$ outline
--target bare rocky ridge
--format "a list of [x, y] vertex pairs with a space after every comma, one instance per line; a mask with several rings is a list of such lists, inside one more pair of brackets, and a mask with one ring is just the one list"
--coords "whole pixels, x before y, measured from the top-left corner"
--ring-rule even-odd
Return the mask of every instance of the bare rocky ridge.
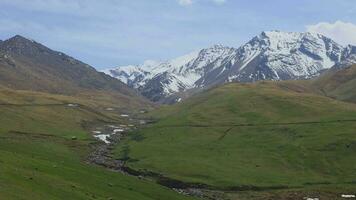
[[52, 50], [39, 43], [18, 35], [0, 43], [0, 84], [13, 89], [30, 90], [60, 94], [74, 94], [86, 91], [92, 91], [96, 90], [111, 92], [133, 97], [137, 96], [136, 92], [118, 80], [106, 75], [102, 72], [98, 72], [92, 67], [63, 53]]
[[349, 65], [356, 62], [356, 48], [352, 46], [344, 47], [338, 44], [329, 38], [319, 34], [311, 33], [299, 33], [289, 32], [272, 31], [268, 32], [263, 32], [239, 48], [233, 48], [220, 45], [194, 52], [184, 56], [168, 61], [162, 62], [148, 61], [142, 65], [134, 66], [125, 66], [112, 69], [106, 70], [104, 72], [122, 81], [133, 88], [137, 88], [143, 95], [156, 102], [176, 102], [180, 100], [179, 94], [191, 90], [200, 90], [224, 83], [236, 81], [241, 82], [251, 82], [263, 80], [287, 80], [308, 79], [318, 76], [323, 72], [336, 65], [341, 67]]

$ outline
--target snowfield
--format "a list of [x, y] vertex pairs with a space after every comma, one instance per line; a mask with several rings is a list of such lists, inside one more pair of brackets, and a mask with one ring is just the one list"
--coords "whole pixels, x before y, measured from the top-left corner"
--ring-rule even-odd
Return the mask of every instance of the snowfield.
[[[174, 94], [194, 88], [206, 88], [218, 84], [235, 81], [244, 82], [252, 82], [262, 80], [282, 80], [305, 79], [317, 76], [324, 70], [341, 63], [345, 64], [356, 63], [356, 47], [350, 46], [345, 48], [332, 40], [322, 35], [313, 33], [300, 33], [290, 32], [270, 31], [268, 32], [263, 32], [239, 48], [228, 47], [221, 45], [215, 45], [211, 47], [190, 53], [172, 60], [161, 62], [149, 60], [140, 65], [119, 66], [113, 69], [104, 70], [105, 73], [120, 80], [130, 86], [139, 90], [145, 96], [155, 101], [168, 97]], [[183, 100], [177, 97], [176, 100]]]

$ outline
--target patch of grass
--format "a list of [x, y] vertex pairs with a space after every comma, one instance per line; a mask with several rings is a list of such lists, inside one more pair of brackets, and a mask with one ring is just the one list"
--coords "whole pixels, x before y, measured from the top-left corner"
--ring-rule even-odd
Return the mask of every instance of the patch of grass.
[[323, 94], [340, 100], [356, 103], [356, 65], [352, 65], [354, 66], [347, 67], [340, 70], [333, 70], [329, 72], [324, 74], [320, 77], [313, 81], [311, 81], [311, 86], [319, 91]]
[[140, 141], [144, 140], [145, 138], [142, 133], [141, 133], [137, 131], [133, 132], [129, 135], [129, 136], [131, 140], [139, 142]]
[[[276, 84], [268, 82], [254, 84], [230, 84], [210, 90], [180, 104], [170, 107], [166, 107], [150, 114], [158, 116], [160, 120], [155, 124], [151, 125], [140, 132], [146, 139], [139, 141], [127, 138], [124, 145], [129, 147], [130, 151], [128, 156], [137, 162], [128, 163], [129, 167], [139, 170], [147, 170], [160, 173], [169, 177], [187, 182], [202, 183], [223, 189], [245, 186], [267, 187], [307, 187], [306, 183], [319, 185], [323, 183], [340, 184], [356, 181], [355, 169], [356, 170], [355, 146], [356, 138], [355, 131], [356, 121], [341, 121], [351, 119], [356, 120], [356, 106], [317, 95], [297, 92], [282, 89]], [[121, 151], [119, 146], [116, 150], [116, 154], [119, 158]]]
[[79, 155], [84, 155], [87, 151], [87, 145], [80, 142], [74, 142], [62, 139], [54, 138], [36, 138], [36, 135], [28, 135], [2, 134], [0, 142], [0, 191], [2, 199], [101, 199], [105, 200], [109, 198], [120, 199], [188, 199], [153, 183], [145, 181], [140, 181], [136, 178], [128, 177], [119, 173], [110, 172], [98, 167], [90, 166], [84, 163]]
[[[45, 94], [27, 95], [23, 93], [14, 92], [10, 94], [3, 94], [7, 98], [2, 98], [3, 102], [12, 103], [12, 105], [0, 104], [0, 199], [12, 200], [35, 199], [41, 200], [79, 199], [99, 199], [103, 200], [112, 199], [150, 200], [163, 199], [191, 199], [150, 181], [146, 181], [107, 170], [103, 168], [90, 165], [85, 162], [86, 157], [90, 151], [89, 144], [96, 142], [89, 133], [87, 126], [99, 125], [107, 121], [112, 122], [114, 114], [101, 112], [101, 110], [91, 109], [90, 104], [85, 105], [86, 100], [73, 97], [59, 97]], [[70, 107], [57, 103], [62, 102], [63, 98], [70, 98], [72, 102], [83, 102], [80, 107]], [[11, 99], [9, 95], [14, 95], [14, 102], [6, 102]], [[98, 107], [103, 106], [99, 102], [95, 102]], [[71, 139], [76, 136], [76, 140]]]

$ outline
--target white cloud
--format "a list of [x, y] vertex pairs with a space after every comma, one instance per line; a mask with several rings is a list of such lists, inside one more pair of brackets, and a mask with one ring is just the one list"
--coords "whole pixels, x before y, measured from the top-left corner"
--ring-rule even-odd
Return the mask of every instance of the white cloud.
[[340, 43], [344, 45], [353, 44], [351, 45], [356, 45], [356, 26], [355, 24], [341, 21], [337, 21], [334, 23], [322, 22], [314, 25], [310, 25], [306, 27], [308, 32], [314, 32], [322, 34], [335, 40], [335, 41]]
[[193, 4], [193, 0], [178, 0], [178, 3], [183, 6], [187, 6]]

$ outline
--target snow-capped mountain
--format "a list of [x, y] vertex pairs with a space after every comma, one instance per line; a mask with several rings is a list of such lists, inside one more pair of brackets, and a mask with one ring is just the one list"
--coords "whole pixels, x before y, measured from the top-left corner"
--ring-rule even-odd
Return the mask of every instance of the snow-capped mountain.
[[172, 94], [196, 87], [196, 82], [206, 75], [206, 73], [224, 65], [224, 61], [236, 54], [236, 49], [222, 46], [223, 45], [216, 45], [212, 47], [200, 51], [196, 51], [181, 57], [168, 61], [163, 62], [147, 61], [142, 65], [138, 66], [126, 66], [120, 67], [110, 70], [105, 70], [104, 72], [119, 79], [130, 86], [139, 89], [142, 94], [154, 101], [159, 101], [162, 97], [166, 97]]
[[233, 81], [246, 82], [252, 82], [262, 80], [279, 80], [302, 79], [310, 78], [318, 75], [322, 72], [338, 64], [346, 65], [356, 62], [356, 47], [350, 46], [345, 48], [332, 40], [322, 35], [313, 33], [301, 33], [289, 32], [271, 31], [269, 32], [263, 32], [238, 49], [219, 45], [199, 51], [193, 52], [187, 55], [165, 62], [147, 61], [143, 65], [119, 67], [104, 71], [108, 74], [119, 79], [130, 86], [138, 89], [145, 96], [154, 101], [159, 101], [174, 94], [195, 88], [207, 88], [215, 85]]

